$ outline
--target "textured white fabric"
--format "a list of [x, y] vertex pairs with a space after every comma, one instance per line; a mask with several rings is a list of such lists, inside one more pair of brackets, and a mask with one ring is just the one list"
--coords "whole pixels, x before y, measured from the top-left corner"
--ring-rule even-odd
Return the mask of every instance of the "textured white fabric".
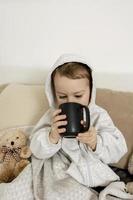
[[0, 186], [0, 200], [34, 200], [32, 184], [32, 177], [31, 164], [29, 164], [20, 174], [19, 176], [10, 183], [1, 183]]
[[133, 195], [128, 194], [125, 189], [125, 184], [122, 182], [114, 182], [110, 184], [102, 191], [99, 194], [95, 191], [90, 188], [89, 188], [78, 182], [65, 172], [69, 166], [69, 162], [70, 162], [66, 157], [61, 154], [57, 154], [50, 159], [43, 160], [39, 160], [34, 157], [33, 157], [32, 161], [33, 167], [33, 182], [35, 199], [38, 200], [91, 200], [116, 200], [133, 199]]
[[65, 173], [65, 169], [67, 169], [69, 161], [63, 156], [61, 155], [57, 155], [51, 159], [48, 159], [44, 161], [42, 160], [38, 160], [34, 157], [32, 161], [33, 167], [33, 179], [34, 191], [35, 199], [38, 200], [66, 200], [96, 200], [98, 199], [97, 194], [97, 193], [88, 188], [81, 184], [80, 184], [74, 179], [70, 176]]
[[[4, 184], [6, 183], [0, 184], [0, 200], [78, 200], [116, 200], [133, 199], [133, 195], [131, 195], [125, 192], [125, 184], [122, 182], [118, 182], [112, 183], [108, 186], [98, 195], [98, 193], [80, 184], [71, 177], [65, 174], [63, 169], [67, 167], [63, 162], [59, 162], [64, 158], [58, 160], [58, 156], [54, 157], [55, 162], [50, 162], [53, 161], [49, 159], [45, 162], [42, 160], [37, 160], [34, 156], [32, 160], [33, 166], [33, 175], [32, 172], [32, 167], [30, 163], [15, 180], [10, 183]], [[54, 174], [52, 169], [54, 166]], [[64, 160], [67, 164], [68, 161]], [[32, 189], [34, 184], [34, 190]]]

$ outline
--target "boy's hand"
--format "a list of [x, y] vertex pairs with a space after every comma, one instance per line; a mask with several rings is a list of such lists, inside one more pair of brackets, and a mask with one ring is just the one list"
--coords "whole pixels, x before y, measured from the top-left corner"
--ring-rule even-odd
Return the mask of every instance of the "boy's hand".
[[87, 132], [83, 133], [79, 133], [77, 137], [78, 141], [79, 141], [86, 144], [94, 151], [96, 148], [97, 141], [96, 130], [94, 127], [91, 127]]
[[49, 136], [50, 142], [55, 144], [58, 143], [59, 140], [61, 136], [60, 134], [65, 132], [67, 130], [64, 128], [59, 128], [60, 126], [68, 124], [66, 123], [68, 122], [64, 119], [66, 119], [66, 115], [58, 115], [61, 113], [61, 109], [58, 109], [54, 111], [53, 114], [52, 120], [51, 131]]

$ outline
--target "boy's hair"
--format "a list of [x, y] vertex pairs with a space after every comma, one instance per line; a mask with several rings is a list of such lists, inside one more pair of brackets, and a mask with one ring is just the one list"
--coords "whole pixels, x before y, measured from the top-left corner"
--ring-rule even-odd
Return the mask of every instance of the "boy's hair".
[[71, 79], [76, 79], [87, 78], [89, 81], [90, 93], [91, 95], [92, 87], [92, 72], [91, 68], [89, 68], [86, 64], [78, 62], [67, 62], [69, 63], [64, 63], [64, 64], [57, 67], [53, 72], [51, 76], [52, 80], [52, 89], [55, 95], [54, 79], [54, 78], [56, 74], [57, 73], [58, 73], [62, 76], [64, 76]]

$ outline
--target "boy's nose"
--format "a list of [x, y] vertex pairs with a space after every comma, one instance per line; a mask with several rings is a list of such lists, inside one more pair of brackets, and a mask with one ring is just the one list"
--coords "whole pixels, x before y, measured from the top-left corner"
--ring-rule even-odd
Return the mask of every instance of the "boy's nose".
[[72, 97], [68, 97], [67, 100], [67, 102], [73, 102], [74, 101]]

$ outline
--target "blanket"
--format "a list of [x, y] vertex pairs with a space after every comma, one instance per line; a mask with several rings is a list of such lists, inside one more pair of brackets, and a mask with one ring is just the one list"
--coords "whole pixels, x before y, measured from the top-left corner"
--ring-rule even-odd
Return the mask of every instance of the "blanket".
[[64, 173], [64, 170], [66, 166], [62, 163], [58, 164], [58, 156], [55, 165], [53, 165], [54, 161], [51, 159], [49, 159], [44, 162], [43, 160], [39, 160], [34, 157], [33, 156], [32, 161], [19, 175], [19, 176], [10, 183], [0, 183], [0, 199], [3, 200], [59, 200], [96, 200], [116, 200], [133, 199], [133, 195], [131, 195], [125, 192], [125, 184], [122, 182], [114, 182], [109, 185], [102, 191], [98, 194], [95, 190], [86, 187], [82, 185], [69, 176]]
[[[25, 167], [23, 171], [10, 183], [0, 183], [0, 200], [57, 200], [96, 200], [116, 200], [133, 199], [133, 195], [126, 193], [125, 186], [124, 182], [117, 181], [110, 184], [103, 190], [99, 193], [94, 190], [83, 185], [79, 183], [69, 175], [64, 172], [68, 169], [70, 162], [63, 154], [58, 153], [53, 157], [49, 159], [44, 160], [40, 160], [33, 156], [32, 155], [31, 163]], [[27, 131], [29, 135], [32, 130], [28, 128]]]
[[53, 157], [44, 161], [42, 160], [37, 160], [34, 156], [32, 160], [33, 168], [33, 177], [34, 195], [36, 200], [46, 199], [47, 200], [79, 200], [114, 200], [131, 199], [133, 200], [133, 195], [128, 194], [125, 190], [125, 186], [124, 182], [119, 182], [121, 181], [114, 182], [109, 185], [102, 191], [101, 191], [99, 195], [96, 191], [83, 185], [79, 183], [75, 180], [69, 175], [65, 173], [69, 165], [69, 162], [63, 154], [55, 154], [57, 155]]

